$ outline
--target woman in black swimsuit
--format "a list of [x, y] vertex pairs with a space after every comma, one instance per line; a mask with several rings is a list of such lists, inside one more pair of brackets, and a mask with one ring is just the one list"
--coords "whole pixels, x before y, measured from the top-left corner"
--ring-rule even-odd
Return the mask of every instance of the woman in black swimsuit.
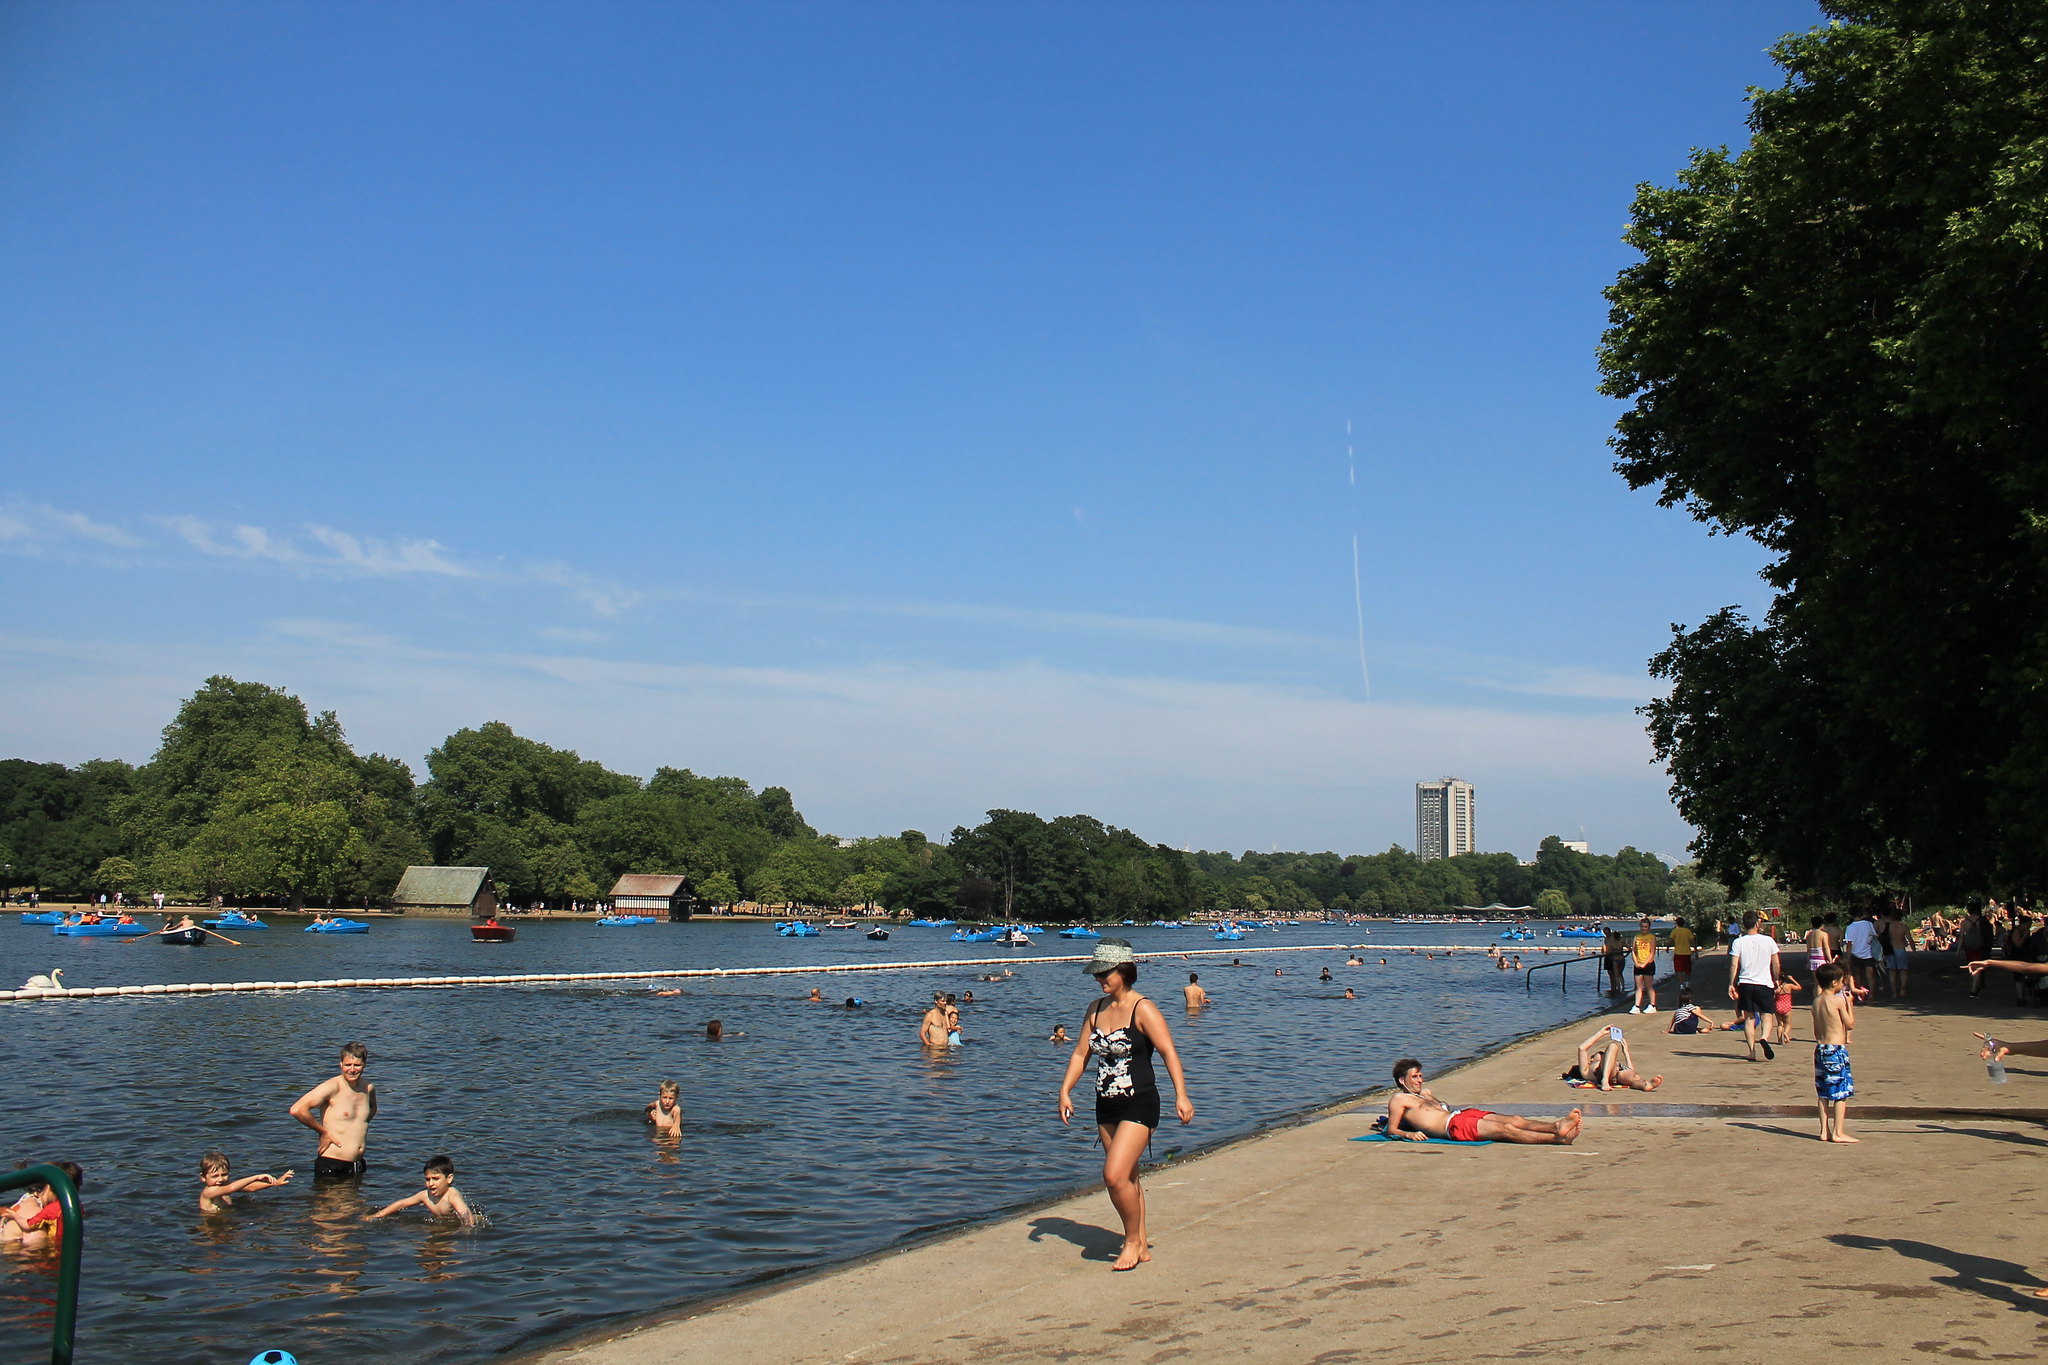
[[1156, 1005], [1133, 989], [1138, 970], [1130, 944], [1120, 939], [1100, 939], [1085, 970], [1096, 978], [1103, 994], [1087, 1010], [1058, 1095], [1062, 1123], [1070, 1122], [1074, 1107], [1070, 1094], [1091, 1054], [1097, 1058], [1096, 1119], [1104, 1152], [1104, 1182], [1124, 1225], [1124, 1246], [1112, 1269], [1125, 1272], [1150, 1259], [1145, 1222], [1145, 1201], [1136, 1170], [1160, 1120], [1160, 1099], [1151, 1058], [1155, 1051], [1161, 1056], [1176, 1091], [1176, 1115], [1183, 1124], [1191, 1122], [1195, 1112], [1167, 1025]]

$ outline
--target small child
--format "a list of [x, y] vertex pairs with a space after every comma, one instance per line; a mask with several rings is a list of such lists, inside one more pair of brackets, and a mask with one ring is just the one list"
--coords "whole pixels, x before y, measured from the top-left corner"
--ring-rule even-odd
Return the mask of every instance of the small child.
[[658, 1099], [645, 1107], [646, 1122], [651, 1125], [656, 1135], [680, 1135], [682, 1126], [682, 1115], [679, 1103], [679, 1083], [673, 1080], [662, 1080], [659, 1085]]
[[1063, 1024], [1056, 1024], [1052, 1032], [1048, 1037], [1048, 1041], [1058, 1044], [1063, 1044], [1071, 1041]]
[[[24, 1250], [56, 1249], [61, 1244], [62, 1226], [61, 1208], [54, 1187], [44, 1184], [32, 1189], [27, 1197], [10, 1206], [0, 1207], [0, 1226], [9, 1234], [0, 1240], [20, 1240]], [[82, 1192], [85, 1183], [82, 1168], [68, 1160], [51, 1163], [70, 1177], [74, 1190]]]
[[1861, 1140], [1847, 1135], [1844, 1124], [1846, 1101], [1855, 1094], [1848, 1047], [1853, 1032], [1855, 1000], [1852, 990], [1841, 988], [1845, 973], [1840, 966], [1830, 963], [1815, 972], [1816, 992], [1811, 1008], [1816, 1040], [1814, 1070], [1823, 1143], [1855, 1143]]
[[199, 1208], [202, 1213], [216, 1213], [231, 1205], [233, 1194], [276, 1188], [289, 1182], [295, 1172], [288, 1170], [281, 1176], [259, 1174], [230, 1181], [230, 1162], [226, 1155], [217, 1150], [208, 1150], [200, 1159], [202, 1190], [199, 1197]]
[[1690, 986], [1681, 986], [1678, 1000], [1678, 1005], [1666, 1030], [1667, 1034], [1696, 1034], [1715, 1028], [1710, 1018], [1694, 1004]]
[[435, 1216], [454, 1216], [466, 1225], [474, 1225], [476, 1219], [460, 1192], [453, 1184], [455, 1169], [451, 1159], [444, 1155], [437, 1155], [428, 1159], [424, 1167], [425, 1189], [369, 1215], [370, 1219], [380, 1219], [410, 1206], [423, 1205]]
[[1779, 978], [1775, 989], [1773, 1022], [1775, 1035], [1774, 1042], [1788, 1046], [1792, 1041], [1790, 1020], [1793, 1006], [1793, 993], [1805, 988], [1788, 974]]

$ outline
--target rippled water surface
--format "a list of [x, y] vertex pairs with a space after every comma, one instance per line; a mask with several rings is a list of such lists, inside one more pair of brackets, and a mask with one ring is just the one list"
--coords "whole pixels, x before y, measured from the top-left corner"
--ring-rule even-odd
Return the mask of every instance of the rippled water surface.
[[[1036, 950], [1010, 950], [1013, 978], [980, 983], [988, 967], [688, 981], [681, 997], [656, 997], [641, 983], [315, 991], [0, 1004], [7, 1059], [0, 1156], [10, 1163], [68, 1157], [86, 1167], [88, 1232], [80, 1359], [239, 1362], [268, 1347], [290, 1349], [304, 1362], [469, 1360], [863, 1251], [1089, 1182], [1098, 1168], [1089, 1125], [1060, 1126], [1053, 1096], [1067, 1050], [1044, 1041], [1055, 1021], [1074, 1029], [1094, 987], [1074, 964], [1030, 964], [1031, 957], [1086, 950], [1047, 935]], [[1390, 1060], [1411, 1051], [1437, 1069], [1597, 1004], [1581, 968], [1567, 997], [1547, 972], [1534, 993], [1480, 956], [1434, 961], [1391, 951], [1403, 944], [1494, 941], [1486, 928], [1307, 926], [1220, 945], [1198, 930], [1123, 929], [1141, 951], [1187, 949], [1194, 961], [1145, 964], [1140, 988], [1162, 1001], [1187, 1065], [1198, 1121], [1161, 1129], [1153, 1157], [1246, 1132], [1274, 1119], [1381, 1083]], [[946, 942], [944, 930], [900, 929], [884, 944], [845, 931], [786, 941], [765, 924], [704, 921], [621, 930], [567, 922], [522, 923], [514, 945], [473, 945], [460, 921], [378, 921], [368, 936], [308, 936], [292, 920], [203, 949], [60, 938], [10, 920], [0, 927], [0, 982], [63, 966], [67, 985], [993, 958], [1004, 949]], [[333, 1073], [340, 1043], [365, 1041], [381, 1103], [363, 1186], [311, 1184], [313, 1136], [285, 1114], [298, 1095]], [[0, 1361], [47, 1360], [49, 1265], [13, 1250], [0, 1264]], [[458, 1185], [489, 1222], [476, 1230], [363, 1214], [420, 1188], [420, 1164], [436, 1152], [454, 1158]], [[198, 1154], [212, 1146], [229, 1153], [237, 1175], [296, 1168], [297, 1180], [213, 1217], [196, 1212]], [[916, 1045], [917, 1021], [933, 990], [972, 991], [962, 1048], [934, 1057]], [[640, 1114], [663, 1077], [681, 1082], [687, 1124], [680, 1144], [651, 1141]], [[1246, 948], [1369, 941], [1364, 968], [1331, 951], [1229, 956]], [[1178, 988], [1197, 969], [1215, 1002], [1201, 1017], [1184, 1014]], [[858, 994], [865, 1009], [799, 1003], [813, 981], [835, 1002]], [[704, 1038], [711, 1017], [724, 1019], [725, 1042]]]

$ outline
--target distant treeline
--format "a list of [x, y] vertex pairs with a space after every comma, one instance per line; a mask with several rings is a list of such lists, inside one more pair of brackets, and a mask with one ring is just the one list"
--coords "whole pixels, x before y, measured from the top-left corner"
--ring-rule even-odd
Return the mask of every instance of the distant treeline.
[[[821, 835], [802, 818], [787, 790], [662, 766], [646, 781], [519, 735], [498, 721], [454, 733], [427, 755], [424, 784], [399, 760], [354, 752], [333, 712], [310, 715], [301, 700], [277, 688], [215, 676], [180, 707], [153, 759], [139, 767], [108, 759], [67, 766], [0, 760], [0, 857], [11, 885], [62, 894], [164, 891], [176, 897], [366, 904], [391, 893], [405, 865], [488, 865], [501, 897], [511, 902], [596, 900], [625, 872], [686, 873], [703, 900], [837, 908], [868, 906], [987, 919], [1088, 920], [1174, 918], [1198, 912], [1413, 914], [1502, 901], [1549, 915], [1663, 913], [1675, 878], [1656, 857], [1629, 848], [1611, 856], [1580, 854], [1546, 838], [1533, 866], [1501, 853], [1425, 862], [1398, 846], [1380, 854], [1183, 852], [1077, 814], [1051, 819], [1001, 809], [937, 842], [917, 831], [849, 841]], [[1674, 906], [1702, 889], [1681, 874]]]

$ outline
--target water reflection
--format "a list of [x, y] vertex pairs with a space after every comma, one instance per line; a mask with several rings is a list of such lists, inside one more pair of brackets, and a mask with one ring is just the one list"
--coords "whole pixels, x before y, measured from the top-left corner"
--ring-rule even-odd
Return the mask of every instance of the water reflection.
[[366, 1219], [376, 1206], [366, 1200], [356, 1180], [330, 1180], [313, 1182], [305, 1245], [312, 1258], [306, 1272], [332, 1280], [334, 1289], [348, 1289], [363, 1273], [367, 1262]]

